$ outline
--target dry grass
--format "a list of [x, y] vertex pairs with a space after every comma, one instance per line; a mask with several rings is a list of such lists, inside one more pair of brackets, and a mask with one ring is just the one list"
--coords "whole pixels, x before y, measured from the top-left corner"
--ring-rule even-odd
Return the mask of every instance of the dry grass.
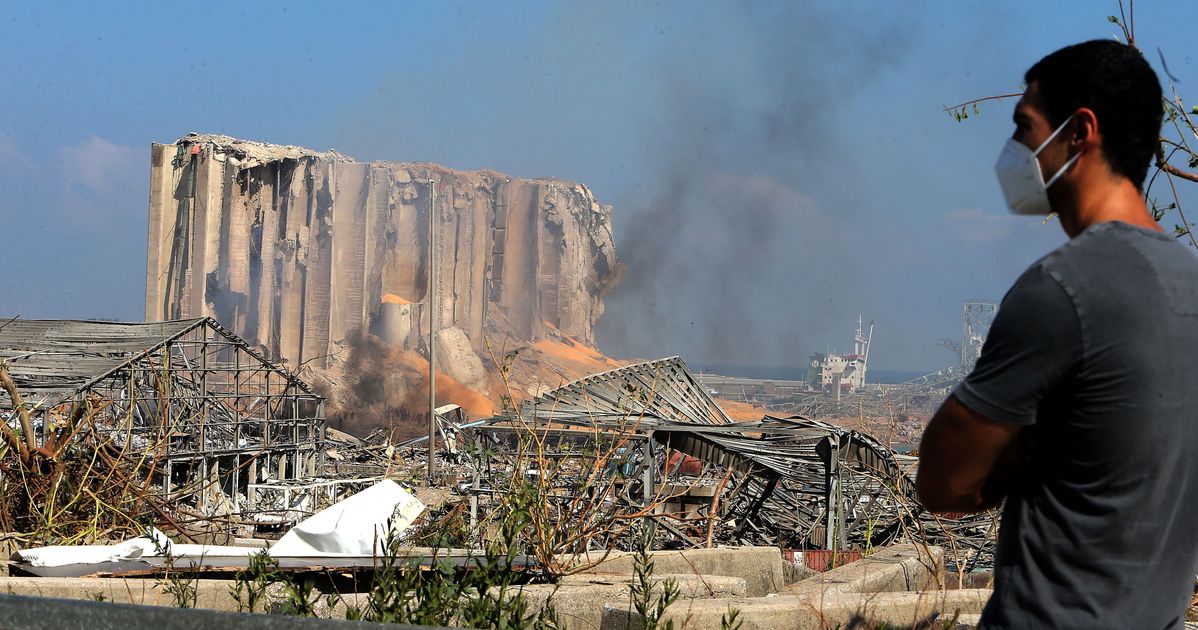
[[[51, 408], [40, 408], [26, 404], [4, 365], [0, 362], [0, 382], [10, 398], [17, 426], [0, 422], [0, 519], [1, 541], [10, 553], [15, 545], [52, 544], [86, 544], [140, 534], [152, 522], [167, 524], [174, 520], [161, 498], [150, 492], [149, 480], [155, 475], [154, 453], [129, 454], [126, 439], [122, 448], [96, 430], [97, 417], [105, 406], [99, 399], [85, 398]], [[34, 426], [36, 419], [44, 422], [41, 443]]]

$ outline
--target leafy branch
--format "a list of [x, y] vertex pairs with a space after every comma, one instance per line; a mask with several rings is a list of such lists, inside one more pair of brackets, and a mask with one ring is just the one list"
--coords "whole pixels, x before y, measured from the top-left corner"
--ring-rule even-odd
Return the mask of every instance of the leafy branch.
[[943, 110], [951, 116], [959, 123], [969, 118], [971, 110], [975, 116], [980, 114], [979, 104], [985, 102], [1018, 97], [1022, 96], [1022, 92], [1015, 92], [1011, 93], [988, 96], [971, 100], [951, 106], [944, 106]]
[[[1176, 88], [1177, 79], [1168, 71], [1164, 54], [1157, 48], [1172, 96], [1163, 97], [1165, 117], [1153, 164], [1155, 169], [1144, 189], [1144, 195], [1152, 209], [1153, 218], [1160, 223], [1170, 211], [1176, 211], [1180, 224], [1174, 226], [1173, 233], [1178, 238], [1187, 237], [1190, 245], [1198, 249], [1198, 243], [1185, 212], [1175, 179], [1198, 183], [1198, 154], [1190, 139], [1198, 143], [1198, 123], [1194, 122], [1198, 114], [1198, 105], [1187, 108]], [[1121, 29], [1117, 38], [1143, 53], [1136, 40], [1135, 31], [1134, 0], [1117, 0], [1119, 15], [1109, 15], [1107, 20]], [[1020, 96], [1022, 93], [1006, 93], [979, 98], [943, 108], [958, 123], [980, 113], [979, 104]], [[1160, 204], [1152, 196], [1152, 190], [1162, 173], [1169, 186], [1170, 203]], [[1179, 167], [1178, 158], [1185, 164]]]

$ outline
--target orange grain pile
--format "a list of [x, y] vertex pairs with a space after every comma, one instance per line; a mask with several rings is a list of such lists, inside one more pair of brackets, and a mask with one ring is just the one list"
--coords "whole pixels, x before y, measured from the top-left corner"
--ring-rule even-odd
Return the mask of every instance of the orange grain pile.
[[[454, 403], [463, 408], [471, 418], [489, 417], [494, 414], [495, 406], [493, 402], [484, 395], [471, 389], [439, 370], [436, 375], [436, 396], [440, 404]], [[422, 380], [427, 388], [428, 364], [426, 359], [413, 351], [402, 351], [400, 354], [403, 364], [418, 372]]]
[[716, 398], [716, 402], [721, 409], [733, 420], [739, 422], [760, 420], [767, 413], [765, 409], [759, 408], [746, 403]]
[[398, 304], [401, 305], [412, 304], [411, 301], [397, 295], [390, 293], [385, 293], [381, 299], [382, 303]]
[[529, 348], [559, 363], [565, 363], [564, 368], [575, 368], [566, 370], [573, 373], [580, 370], [579, 376], [620, 367], [620, 363], [581, 343], [569, 338], [563, 340], [545, 339], [532, 344]]

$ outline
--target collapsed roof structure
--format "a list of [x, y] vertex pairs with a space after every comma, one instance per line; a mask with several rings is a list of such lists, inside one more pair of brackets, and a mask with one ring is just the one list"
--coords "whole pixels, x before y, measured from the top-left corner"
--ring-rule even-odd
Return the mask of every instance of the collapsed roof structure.
[[[319, 473], [323, 463], [324, 418], [323, 399], [291, 373], [275, 365], [210, 317], [174, 321], [138, 323], [56, 320], [13, 320], [0, 323], [0, 360], [21, 395], [39, 445], [76, 429], [66, 420], [73, 406], [92, 405], [90, 430], [99, 444], [117, 446], [124, 457], [146, 459], [153, 483], [164, 495], [185, 499], [204, 513], [213, 513], [219, 500], [225, 513], [242, 513], [247, 492], [255, 483], [305, 479]], [[0, 419], [13, 427], [19, 414], [9, 393], [0, 391]]]
[[[800, 417], [767, 417], [755, 422], [733, 423], [675, 356], [620, 368], [572, 382], [529, 402], [519, 410], [499, 415], [477, 430], [486, 452], [499, 454], [476, 461], [474, 495], [491, 495], [500, 485], [496, 476], [517, 474], [521, 467], [515, 435], [534, 436], [539, 452], [552, 451], [545, 461], [529, 464], [541, 478], [552, 468], [555, 499], [576, 506], [583, 493], [593, 508], [581, 511], [621, 519], [630, 514], [648, 515], [683, 546], [702, 546], [717, 542], [825, 549], [867, 548], [910, 538], [952, 546], [962, 566], [985, 566], [990, 560], [995, 532], [991, 515], [947, 519], [926, 513], [915, 499], [914, 478], [915, 458], [902, 456], [868, 434]], [[573, 468], [560, 462], [573, 457], [581, 462]], [[594, 482], [596, 468], [602, 468], [602, 483]]]

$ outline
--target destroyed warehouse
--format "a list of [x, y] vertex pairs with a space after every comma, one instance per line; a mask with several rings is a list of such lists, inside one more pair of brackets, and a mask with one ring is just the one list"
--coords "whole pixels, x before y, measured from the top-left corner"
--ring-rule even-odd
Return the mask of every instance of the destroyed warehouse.
[[[273, 365], [237, 336], [209, 317], [150, 323], [127, 323], [56, 320], [12, 320], [0, 323], [0, 360], [23, 401], [23, 410], [15, 408], [9, 391], [0, 391], [0, 416], [14, 430], [27, 420], [41, 448], [49, 442], [61, 442], [77, 432], [89, 432], [93, 445], [113, 449], [126, 459], [138, 460], [159, 492], [206, 515], [255, 514], [261, 506], [245, 504], [260, 485], [289, 484], [319, 475], [323, 465], [323, 399], [290, 372]], [[77, 426], [84, 408], [89, 409], [87, 426]]]

